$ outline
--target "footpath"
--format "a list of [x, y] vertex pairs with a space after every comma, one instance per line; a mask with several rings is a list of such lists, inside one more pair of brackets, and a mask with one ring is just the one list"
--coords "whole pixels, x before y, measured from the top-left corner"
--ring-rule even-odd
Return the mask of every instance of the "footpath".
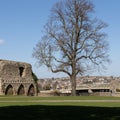
[[10, 102], [11, 103], [18, 102], [16, 103], [21, 102], [33, 102], [37, 103], [42, 102], [74, 102], [72, 103], [77, 102], [120, 102], [120, 100], [26, 100], [28, 101], [24, 100], [20, 101], [22, 100], [8, 100], [10, 101], [6, 100], [4, 101], [0, 101], [1, 103], [5, 103]]

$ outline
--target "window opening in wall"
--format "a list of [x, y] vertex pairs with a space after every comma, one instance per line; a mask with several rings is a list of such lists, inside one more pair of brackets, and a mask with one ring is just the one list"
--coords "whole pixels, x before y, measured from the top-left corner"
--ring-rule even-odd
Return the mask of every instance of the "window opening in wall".
[[24, 68], [24, 67], [19, 67], [20, 78], [21, 77], [23, 76]]

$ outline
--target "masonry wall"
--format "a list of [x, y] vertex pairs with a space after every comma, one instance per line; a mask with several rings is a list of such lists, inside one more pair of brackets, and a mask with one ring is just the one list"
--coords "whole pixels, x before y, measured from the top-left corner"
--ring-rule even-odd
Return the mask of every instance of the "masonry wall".
[[[3, 94], [8, 94], [19, 95], [17, 94], [24, 95], [35, 95], [36, 90], [35, 87], [34, 81], [32, 75], [32, 68], [30, 64], [22, 62], [11, 61], [5, 60], [0, 60], [0, 92], [1, 96]], [[32, 93], [29, 93], [30, 92]]]

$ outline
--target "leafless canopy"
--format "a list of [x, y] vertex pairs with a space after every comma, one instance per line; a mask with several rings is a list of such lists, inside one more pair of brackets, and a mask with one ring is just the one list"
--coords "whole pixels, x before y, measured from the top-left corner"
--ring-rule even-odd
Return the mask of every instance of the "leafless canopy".
[[52, 72], [63, 72], [70, 76], [71, 80], [76, 78], [76, 77], [79, 73], [81, 74], [85, 72], [89, 69], [91, 69], [91, 66], [98, 66], [102, 65], [106, 62], [108, 61], [108, 42], [104, 39], [106, 38], [106, 34], [101, 30], [106, 27], [108, 26], [102, 21], [95, 18], [96, 19], [93, 18], [94, 8], [93, 4], [88, 0], [63, 0], [63, 1], [56, 3], [53, 7], [51, 11], [51, 15], [49, 19], [44, 28], [44, 33], [45, 33], [41, 40], [39, 41], [34, 49], [33, 56], [37, 59], [39, 64], [41, 65], [43, 64], [50, 68]]

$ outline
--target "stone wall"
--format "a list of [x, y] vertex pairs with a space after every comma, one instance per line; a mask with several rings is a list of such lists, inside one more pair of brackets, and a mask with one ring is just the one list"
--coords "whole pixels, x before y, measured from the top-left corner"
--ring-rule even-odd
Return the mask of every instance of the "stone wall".
[[30, 64], [22, 62], [11, 61], [5, 60], [0, 60], [0, 95], [9, 95], [7, 94], [12, 95], [35, 95], [36, 91], [35, 85], [34, 82], [32, 75], [32, 68]]

